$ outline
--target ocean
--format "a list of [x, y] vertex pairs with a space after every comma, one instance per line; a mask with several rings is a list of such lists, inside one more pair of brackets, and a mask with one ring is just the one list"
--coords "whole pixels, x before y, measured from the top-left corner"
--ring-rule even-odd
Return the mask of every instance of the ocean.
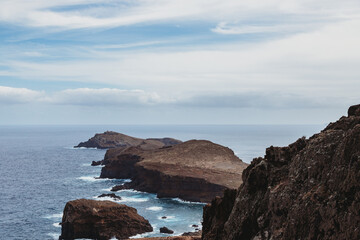
[[[0, 126], [0, 181], [1, 185], [0, 204], [0, 239], [13, 240], [32, 239], [30, 240], [58, 239], [61, 231], [60, 223], [63, 209], [67, 201], [81, 198], [96, 199], [99, 194], [110, 193], [111, 187], [129, 180], [94, 179], [100, 175], [101, 167], [94, 167], [90, 165], [92, 161], [102, 160], [106, 150], [92, 149], [76, 149], [72, 147], [82, 141], [86, 141], [96, 133], [100, 133], [108, 130], [115, 131], [141, 138], [166, 137], [173, 137], [184, 141], [192, 139], [206, 139], [230, 148], [244, 161], [248, 163], [255, 157], [265, 155], [265, 148], [271, 145], [278, 146], [285, 146], [293, 142], [298, 138], [304, 136], [309, 137], [322, 129], [325, 125], [176, 125], [141, 125], [103, 126]], [[128, 190], [115, 193], [123, 198], [117, 202], [137, 208], [139, 214], [149, 220], [154, 229], [152, 233], [144, 234], [140, 237], [155, 236], [170, 236], [159, 233], [159, 228], [165, 226], [175, 231], [173, 235], [178, 235], [195, 230], [192, 225], [197, 225], [201, 228], [203, 204], [199, 203], [186, 202], [179, 199], [158, 199], [155, 194], [146, 193]], [[163, 215], [168, 218], [162, 220]]]

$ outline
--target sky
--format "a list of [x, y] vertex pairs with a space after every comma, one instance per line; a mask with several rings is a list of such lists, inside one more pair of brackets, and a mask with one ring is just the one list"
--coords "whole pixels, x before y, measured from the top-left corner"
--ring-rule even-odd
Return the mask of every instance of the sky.
[[360, 1], [352, 0], [165, 0], [0, 0], [0, 125], [37, 124], [324, 124], [337, 119], [346, 113], [348, 106], [360, 103]]

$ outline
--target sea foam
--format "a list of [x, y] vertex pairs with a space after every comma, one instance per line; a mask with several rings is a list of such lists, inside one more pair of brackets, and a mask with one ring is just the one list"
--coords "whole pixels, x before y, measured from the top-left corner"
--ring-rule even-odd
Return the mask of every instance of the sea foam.
[[123, 198], [119, 201], [122, 202], [145, 202], [149, 200], [149, 198], [139, 198], [125, 197], [121, 197]]
[[44, 218], [52, 219], [56, 219], [60, 218], [60, 220], [63, 216], [63, 213], [57, 213], [59, 214], [54, 214], [45, 216]]
[[109, 180], [108, 178], [99, 178], [92, 176], [80, 176], [82, 177], [78, 177], [77, 179], [85, 181], [90, 182], [100, 181]]
[[54, 225], [52, 226], [59, 228], [61, 228], [61, 225], [57, 222], [52, 224]]
[[155, 211], [160, 211], [164, 208], [162, 207], [157, 206], [154, 206], [146, 208], [146, 210]]

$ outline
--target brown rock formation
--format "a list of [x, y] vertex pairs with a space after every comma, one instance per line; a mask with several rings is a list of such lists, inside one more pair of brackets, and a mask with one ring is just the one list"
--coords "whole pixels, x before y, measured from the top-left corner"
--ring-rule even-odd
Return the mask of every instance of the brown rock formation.
[[160, 229], [160, 233], [173, 234], [174, 232], [174, 231], [166, 227], [161, 227]]
[[97, 134], [86, 142], [82, 142], [74, 147], [98, 148], [98, 149], [119, 148], [124, 149], [128, 147], [135, 146], [139, 147], [142, 149], [153, 149], [170, 146], [175, 145], [181, 143], [181, 141], [176, 139], [168, 138], [154, 138], [144, 139], [132, 137], [127, 135], [111, 131], [107, 131], [101, 134]]
[[229, 192], [221, 199], [216, 199], [204, 208], [203, 225], [203, 240], [209, 240], [265, 239], [360, 239], [360, 105], [350, 107], [348, 116], [328, 125], [321, 133], [315, 135], [308, 139], [302, 138], [287, 147], [269, 147], [264, 158], [256, 158], [243, 173], [243, 183], [236, 193]]
[[65, 207], [61, 225], [62, 225], [62, 233], [59, 239], [66, 239], [87, 238], [105, 240], [115, 237], [119, 239], [123, 239], [138, 234], [152, 231], [153, 230], [149, 222], [138, 214], [136, 209], [109, 201], [99, 201], [83, 199], [67, 202]]
[[145, 150], [137, 148], [129, 148], [123, 151], [116, 149], [109, 149], [104, 160], [107, 164], [103, 167], [100, 178], [131, 178], [132, 182], [119, 187], [118, 189], [130, 188], [142, 191], [157, 193], [158, 197], [178, 197], [185, 200], [194, 201], [208, 202], [216, 196], [222, 196], [224, 190], [228, 188], [236, 188], [241, 182], [241, 175], [247, 164], [242, 162], [230, 149], [209, 141], [201, 140], [192, 140], [170, 147], [152, 150]]

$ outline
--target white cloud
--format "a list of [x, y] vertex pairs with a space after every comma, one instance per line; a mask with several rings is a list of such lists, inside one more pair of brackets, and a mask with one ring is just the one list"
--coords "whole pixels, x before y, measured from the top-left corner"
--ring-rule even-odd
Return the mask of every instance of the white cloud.
[[42, 101], [44, 96], [44, 92], [36, 91], [24, 88], [14, 88], [10, 87], [0, 86], [0, 104], [16, 104], [34, 102]]
[[314, 23], [310, 24], [285, 24], [253, 25], [249, 25], [241, 26], [241, 24], [230, 24], [226, 22], [221, 22], [214, 28], [210, 30], [212, 31], [221, 34], [240, 34], [263, 33], [292, 33], [308, 31], [315, 28], [315, 24]]
[[153, 92], [146, 92], [142, 90], [126, 90], [110, 88], [93, 89], [89, 88], [66, 89], [66, 90], [55, 92], [36, 91], [24, 88], [13, 88], [0, 86], [0, 105], [18, 104], [30, 104], [78, 106], [84, 106], [93, 108], [100, 107], [121, 108], [126, 109], [137, 108], [160, 107], [175, 108], [184, 107], [189, 109], [194, 108], [228, 108], [241, 109], [246, 108], [263, 109], [268, 108], [272, 109], [315, 108], [324, 108], [340, 106], [353, 103], [350, 99], [340, 99], [336, 97], [328, 98], [317, 98], [313, 99], [309, 96], [296, 94], [289, 94], [278, 91], [229, 92], [220, 94], [218, 92], [198, 93], [189, 93], [176, 98], [167, 96], [161, 96], [157, 93]]
[[78, 89], [69, 89], [56, 93], [48, 99], [48, 102], [53, 103], [59, 104], [80, 105], [94, 106], [99, 105], [115, 105], [120, 106], [123, 104], [127, 107], [137, 105], [151, 105], [161, 103], [166, 100], [160, 98], [160, 96], [156, 93], [148, 93], [144, 91], [140, 90], [127, 90], [104, 88], [100, 89], [80, 88]]
[[[80, 28], [103, 27], [112, 27], [129, 25], [141, 23], [179, 21], [192, 21], [197, 20], [210, 22], [223, 21], [261, 20], [265, 20], [277, 15], [289, 18], [295, 17], [305, 19], [343, 18], [352, 14], [358, 16], [360, 4], [358, 0], [349, 0], [345, 2], [334, 0], [319, 0], [315, 1], [305, 0], [270, 0], [266, 1], [256, 0], [229, 0], [225, 1], [219, 0], [136, 0], [132, 1], [96, 0], [89, 1], [79, 0], [69, 0], [65, 1], [53, 0], [52, 1], [44, 0], [29, 1], [23, 0], [4, 0], [0, 2], [0, 21], [9, 22], [22, 25], [36, 27], [57, 27], [69, 29]], [[63, 7], [71, 7], [65, 8], [60, 11], [55, 9]], [[82, 4], [87, 7], [81, 7]]]
[[0, 73], [4, 76], [9, 75], [26, 79], [34, 79], [46, 81], [72, 81], [108, 84], [128, 89], [141, 89], [147, 92], [155, 92], [167, 99], [181, 99], [187, 96], [211, 92], [221, 92], [228, 93], [249, 91], [262, 92], [274, 92], [279, 89], [290, 94], [305, 94], [311, 98], [332, 96], [358, 99], [358, 93], [353, 89], [360, 89], [360, 82], [358, 78], [360, 74], [360, 49], [357, 45], [360, 41], [360, 19], [329, 24], [320, 29], [283, 38], [264, 42], [206, 45], [184, 49], [166, 48], [148, 49], [144, 51], [111, 51], [91, 50], [86, 59], [81, 60], [41, 62], [11, 61], [6, 62], [9, 70]]
[[157, 93], [151, 92], [146, 92], [142, 90], [126, 90], [106, 88], [96, 89], [85, 88], [69, 89], [52, 93], [47, 93], [43, 91], [36, 91], [25, 88], [17, 88], [0, 86], [0, 104], [26, 104], [30, 103], [55, 104], [71, 105], [94, 106], [121, 106], [123, 103], [125, 107], [136, 106], [150, 106], [156, 104], [162, 104], [172, 102], [168, 99], [162, 99]]

